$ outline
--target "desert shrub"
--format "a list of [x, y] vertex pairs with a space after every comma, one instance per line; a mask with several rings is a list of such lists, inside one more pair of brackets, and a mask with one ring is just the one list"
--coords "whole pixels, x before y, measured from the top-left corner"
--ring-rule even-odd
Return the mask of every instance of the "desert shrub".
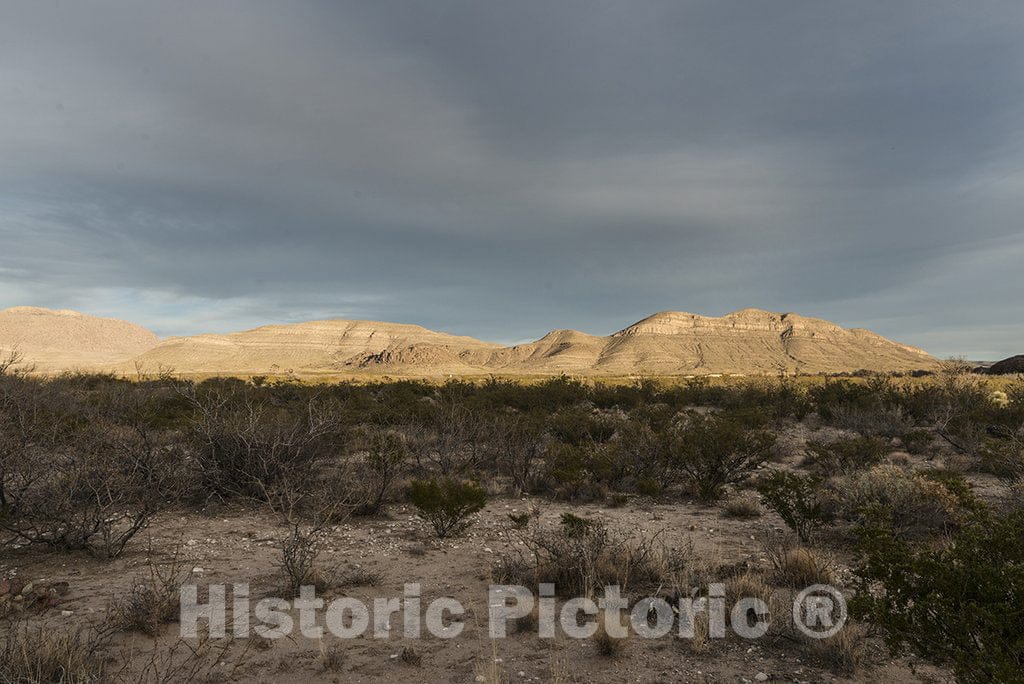
[[838, 632], [827, 639], [809, 639], [803, 642], [805, 652], [812, 658], [823, 664], [832, 672], [852, 678], [859, 674], [867, 659], [867, 651], [869, 632], [868, 625], [850, 621]]
[[895, 650], [907, 648], [938, 665], [953, 668], [959, 682], [1018, 681], [1024, 668], [1024, 645], [1020, 633], [1021, 616], [1024, 612], [1024, 512], [1019, 511], [1006, 515], [986, 514], [958, 530], [947, 545], [917, 547], [894, 536], [885, 526], [864, 529], [861, 541], [863, 560], [856, 570], [859, 580], [858, 592], [851, 606], [853, 612], [882, 628], [888, 644]]
[[934, 436], [932, 432], [926, 429], [912, 429], [903, 433], [900, 438], [907, 452], [916, 455], [920, 455], [926, 453], [934, 441]]
[[0, 528], [22, 541], [64, 550], [85, 550], [100, 558], [114, 558], [121, 554], [130, 540], [146, 526], [161, 504], [162, 484], [169, 464], [144, 448], [132, 449], [116, 438], [123, 429], [96, 419], [89, 423], [76, 426], [66, 442], [52, 451], [29, 450], [8, 472], [8, 487], [5, 515], [0, 516]]
[[200, 473], [200, 482], [210, 493], [254, 498], [274, 504], [285, 492], [306, 489], [330, 458], [337, 456], [344, 448], [343, 426], [335, 404], [321, 399], [311, 397], [297, 407], [289, 407], [284, 400], [292, 389], [287, 387], [275, 390], [282, 396], [273, 404], [249, 385], [207, 386], [184, 385], [181, 390], [193, 409], [189, 432]]
[[499, 471], [508, 477], [512, 481], [514, 495], [518, 496], [536, 489], [537, 469], [543, 453], [543, 436], [538, 422], [521, 416], [501, 416], [493, 423], [489, 436], [489, 444]]
[[326, 647], [321, 639], [320, 646], [321, 653], [320, 658], [321, 667], [327, 672], [340, 672], [344, 667], [348, 659], [346, 650], [342, 643], [336, 643]]
[[775, 437], [765, 432], [747, 430], [725, 416], [706, 416], [692, 415], [688, 425], [680, 431], [676, 440], [673, 466], [681, 475], [685, 484], [692, 490], [701, 501], [710, 502], [720, 498], [725, 486], [743, 482], [761, 465], [768, 459]]
[[669, 483], [672, 464], [672, 434], [666, 430], [659, 430], [640, 420], [630, 420], [622, 425], [614, 438], [599, 448], [600, 472], [606, 485], [620, 491], [630, 491], [649, 496], [661, 495]]
[[737, 576], [729, 579], [726, 584], [726, 601], [728, 605], [733, 605], [739, 600], [746, 598], [756, 598], [761, 600], [770, 608], [772, 601], [772, 589], [767, 583], [763, 575], [748, 570]]
[[1013, 481], [1024, 479], [1024, 437], [1013, 435], [1005, 439], [991, 438], [987, 439], [979, 452], [978, 468], [982, 471], [992, 474], [1004, 480]]
[[916, 472], [919, 476], [938, 483], [950, 494], [955, 498], [959, 507], [965, 511], [972, 512], [978, 512], [984, 508], [984, 504], [975, 496], [972, 484], [960, 473], [950, 470], [939, 468], [930, 468]]
[[508, 513], [507, 516], [512, 527], [520, 530], [525, 529], [528, 527], [531, 517], [529, 513], [524, 512], [522, 513]]
[[443, 538], [460, 534], [471, 524], [471, 516], [484, 508], [487, 499], [486, 490], [473, 482], [444, 478], [446, 479], [418, 480], [410, 485], [409, 500], [419, 511], [420, 516], [431, 523], [438, 537]]
[[904, 539], [921, 538], [948, 531], [957, 522], [960, 506], [957, 497], [939, 482], [919, 474], [909, 473], [896, 466], [881, 465], [849, 478], [843, 484], [844, 505], [847, 516], [861, 522], [872, 520], [876, 524], [886, 524], [897, 537]]
[[438, 403], [428, 419], [419, 421], [415, 432], [416, 437], [410, 444], [417, 463], [422, 469], [435, 471], [444, 477], [461, 477], [470, 474], [483, 463], [487, 454], [485, 447], [490, 426], [483, 411], [462, 400], [449, 397]]
[[682, 557], [660, 546], [654, 538], [633, 541], [623, 536], [612, 534], [603, 523], [566, 513], [557, 529], [536, 525], [521, 535], [526, 554], [516, 553], [499, 559], [494, 576], [504, 582], [527, 585], [551, 582], [559, 596], [593, 596], [597, 590], [608, 585], [619, 585], [624, 590], [633, 585], [656, 587], [664, 582], [668, 583], [673, 573], [679, 570]]
[[805, 464], [827, 473], [847, 473], [871, 467], [880, 463], [889, 451], [887, 441], [876, 437], [858, 437], [839, 440], [829, 443], [807, 442]]
[[401, 475], [410, 455], [407, 442], [403, 433], [377, 428], [371, 428], [366, 436], [367, 453], [364, 465], [366, 477], [365, 483], [366, 491], [355, 511], [359, 515], [369, 515], [378, 513], [388, 499], [397, 480]]
[[400, 658], [404, 663], [413, 667], [421, 667], [423, 662], [422, 655], [414, 648], [406, 645], [400, 653]]
[[543, 474], [540, 488], [555, 498], [576, 501], [589, 501], [602, 500], [607, 496], [609, 489], [607, 483], [609, 476], [602, 453], [595, 448], [584, 446], [576, 446], [555, 442], [549, 446], [546, 452]]
[[312, 586], [320, 593], [331, 586], [331, 577], [318, 565], [317, 560], [323, 547], [326, 536], [326, 528], [319, 526], [303, 526], [297, 523], [289, 525], [289, 533], [280, 542], [281, 555], [278, 564], [279, 573], [284, 582], [282, 590], [288, 597], [298, 597], [303, 586]]
[[628, 638], [624, 637], [615, 637], [610, 634], [606, 627], [606, 622], [609, 618], [606, 612], [602, 611], [596, 616], [597, 624], [597, 629], [591, 638], [598, 654], [609, 658], [616, 658], [622, 655], [628, 642]]
[[833, 408], [830, 424], [843, 429], [854, 431], [864, 436], [892, 438], [903, 434], [913, 426], [912, 422], [899, 405], [892, 406], [881, 403], [880, 397], [875, 396], [875, 400], [865, 405], [841, 405]]
[[821, 491], [821, 484], [817, 477], [776, 470], [759, 481], [757, 487], [767, 506], [776, 512], [804, 543], [810, 542], [814, 533], [828, 522], [829, 518]]
[[827, 378], [825, 382], [821, 385], [813, 387], [809, 390], [809, 395], [817, 413], [823, 419], [829, 422], [840, 419], [844, 415], [858, 410], [865, 411], [878, 406], [879, 400], [879, 386], [870, 386], [866, 383], [855, 382], [848, 380], [835, 380]]

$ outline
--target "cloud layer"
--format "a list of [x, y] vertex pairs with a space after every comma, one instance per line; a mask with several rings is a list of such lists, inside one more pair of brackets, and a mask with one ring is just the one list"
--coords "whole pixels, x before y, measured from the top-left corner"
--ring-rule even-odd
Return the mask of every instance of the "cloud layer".
[[128, 318], [170, 335], [325, 317], [391, 319], [504, 342], [566, 326], [604, 334], [662, 308], [716, 314], [748, 306], [793, 311], [869, 328], [936, 353], [994, 358], [1020, 352], [1024, 337], [1024, 130], [1024, 7], [1017, 2], [802, 3], [692, 2], [207, 2], [157, 3], [37, 1], [0, 7], [0, 306], [36, 304]]

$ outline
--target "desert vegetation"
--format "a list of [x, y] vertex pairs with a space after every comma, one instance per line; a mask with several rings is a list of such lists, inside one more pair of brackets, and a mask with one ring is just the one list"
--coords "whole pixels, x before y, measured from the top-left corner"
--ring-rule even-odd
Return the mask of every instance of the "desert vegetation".
[[[420, 579], [388, 575], [386, 560], [404, 556], [421, 565], [437, 550], [487, 565], [477, 575], [531, 587], [553, 582], [558, 596], [600, 596], [608, 583], [639, 594], [678, 598], [712, 582], [726, 583], [728, 595], [754, 595], [776, 608], [801, 587], [823, 581], [840, 587], [851, 600], [854, 622], [848, 632], [821, 643], [802, 638], [784, 618], [771, 624], [772, 640], [757, 647], [778, 669], [791, 656], [807, 669], [846, 677], [872, 670], [881, 678], [927, 662], [937, 676], [969, 681], [1011, 681], [1024, 665], [1017, 625], [1024, 610], [1021, 568], [1024, 467], [1024, 383], [983, 379], [955, 366], [928, 378], [801, 378], [601, 384], [561, 378], [529, 383], [503, 381], [429, 383], [410, 381], [313, 385], [256, 378], [189, 381], [167, 376], [129, 380], [94, 375], [28, 376], [9, 363], [0, 375], [0, 524], [4, 560], [0, 572], [0, 681], [178, 680], [207, 677], [217, 645], [181, 647], [171, 640], [179, 584], [208, 572], [187, 560], [181, 535], [210, 536], [173, 522], [188, 515], [192, 526], [222, 519], [232, 531], [248, 518], [268, 521], [269, 532], [248, 533], [247, 542], [267, 556], [263, 591], [293, 597], [307, 584], [327, 592]], [[73, 586], [29, 585], [26, 572], [63, 580], [61, 567], [87, 560], [96, 578], [127, 577], [118, 598], [92, 615], [77, 613], [50, 630]], [[372, 568], [352, 566], [358, 545], [345, 546], [341, 535], [401, 523], [406, 531]], [[742, 667], [746, 644], [734, 637], [717, 643], [699, 623], [686, 653]], [[628, 668], [643, 644], [620, 643], [602, 628], [591, 640], [593, 651], [613, 668]], [[317, 648], [318, 672], [359, 671], [359, 651], [343, 646]], [[394, 659], [415, 678], [431, 665], [430, 649], [408, 643]], [[757, 547], [738, 558], [705, 543], [716, 528]], [[266, 668], [264, 651], [256, 639], [237, 651]], [[468, 672], [497, 669], [488, 644]], [[650, 525], [651, 520], [685, 514], [688, 526]], [[536, 615], [525, 617], [515, 639], [528, 640]], [[154, 533], [176, 531], [175, 544], [154, 545]], [[151, 640], [147, 651], [130, 644], [135, 637]], [[701, 550], [689, 538], [706, 532]]]

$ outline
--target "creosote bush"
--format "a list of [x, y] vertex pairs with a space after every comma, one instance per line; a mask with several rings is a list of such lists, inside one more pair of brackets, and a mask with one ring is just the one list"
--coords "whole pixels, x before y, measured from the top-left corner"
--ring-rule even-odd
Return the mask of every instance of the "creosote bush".
[[420, 516], [430, 523], [439, 537], [443, 538], [458, 535], [471, 525], [471, 517], [486, 505], [487, 497], [486, 490], [473, 482], [447, 478], [442, 479], [418, 480], [411, 483], [409, 493], [409, 500], [418, 509]]
[[940, 666], [951, 666], [960, 682], [1018, 682], [1024, 667], [1024, 643], [1019, 632], [1024, 611], [1024, 510], [1005, 514], [980, 513], [956, 532], [948, 543], [937, 546], [917, 545], [900, 539], [886, 526], [864, 528], [860, 544], [863, 560], [856, 571], [859, 578], [858, 592], [851, 606], [854, 613], [881, 628], [890, 647], [898, 651], [906, 648]]
[[950, 531], [958, 522], [962, 508], [960, 499], [943, 484], [934, 478], [918, 473], [908, 472], [896, 466], [880, 465], [870, 470], [847, 478], [840, 486], [843, 496], [843, 506], [848, 518], [864, 523], [883, 524], [889, 527], [897, 537], [905, 539], [919, 539]]
[[702, 502], [711, 502], [720, 498], [726, 486], [744, 482], [753, 472], [769, 458], [776, 437], [764, 431], [747, 430], [739, 422], [723, 416], [706, 416], [692, 415], [688, 425], [679, 434], [676, 449], [674, 466], [679, 470], [685, 483]]
[[762, 479], [757, 485], [766, 505], [780, 515], [783, 520], [798, 536], [803, 543], [809, 543], [814, 533], [828, 521], [825, 499], [822, 492], [820, 480], [814, 476], [776, 470]]
[[859, 437], [851, 439], [839, 440], [830, 443], [810, 442], [807, 445], [805, 464], [813, 467], [820, 472], [833, 474], [854, 472], [869, 468], [880, 463], [889, 451], [888, 443], [883, 439], [875, 437]]

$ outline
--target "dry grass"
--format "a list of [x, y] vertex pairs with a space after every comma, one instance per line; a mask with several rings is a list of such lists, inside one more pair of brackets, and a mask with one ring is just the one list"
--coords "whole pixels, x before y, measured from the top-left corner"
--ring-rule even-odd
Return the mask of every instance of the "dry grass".
[[853, 678], [862, 670], [866, 663], [866, 642], [869, 632], [865, 625], [857, 623], [847, 623], [842, 630], [828, 639], [808, 640], [806, 647], [808, 654], [817, 660], [834, 673]]
[[175, 547], [171, 560], [163, 565], [153, 561], [153, 551], [151, 545], [146, 571], [138, 577], [126, 596], [111, 607], [115, 622], [123, 629], [128, 630], [139, 631], [151, 636], [159, 634], [163, 625], [174, 621], [178, 618], [180, 588], [190, 574], [184, 563], [180, 546]]
[[422, 666], [422, 656], [416, 649], [407, 646], [403, 648], [400, 656], [402, 661], [407, 664], [414, 667], [418, 667]]
[[751, 519], [760, 517], [763, 513], [763, 509], [759, 501], [752, 495], [745, 496], [741, 495], [737, 495], [724, 503], [722, 507], [723, 513], [726, 517], [740, 519]]
[[796, 544], [791, 537], [769, 536], [765, 542], [765, 551], [772, 565], [771, 581], [777, 585], [800, 589], [815, 584], [834, 584], [836, 579], [836, 564], [834, 559], [824, 554]]
[[762, 575], [749, 571], [730, 580], [726, 585], [726, 599], [727, 605], [732, 606], [736, 601], [746, 598], [757, 598], [770, 605], [772, 597], [772, 590]]
[[505, 674], [500, 666], [500, 661], [497, 655], [497, 650], [495, 642], [491, 640], [491, 651], [488, 658], [482, 661], [478, 661], [474, 669], [475, 675], [475, 681], [482, 684], [509, 684], [512, 678]]
[[628, 638], [616, 638], [609, 633], [606, 628], [606, 621], [607, 617], [606, 613], [602, 611], [597, 617], [597, 630], [591, 638], [598, 653], [603, 656], [611, 658], [616, 658], [622, 655], [628, 642]]
[[324, 670], [330, 672], [340, 672], [346, 663], [346, 654], [342, 644], [334, 644], [326, 648], [321, 639], [320, 644], [320, 663]]
[[71, 630], [54, 629], [41, 626], [30, 628], [15, 624], [8, 627], [6, 634], [0, 638], [0, 682], [60, 682], [70, 684], [99, 681], [104, 678], [105, 670], [104, 654], [107, 646], [107, 637], [83, 628]]
[[706, 653], [710, 648], [710, 627], [709, 616], [706, 611], [697, 612], [693, 617], [693, 636], [687, 639], [689, 650], [694, 653]]

